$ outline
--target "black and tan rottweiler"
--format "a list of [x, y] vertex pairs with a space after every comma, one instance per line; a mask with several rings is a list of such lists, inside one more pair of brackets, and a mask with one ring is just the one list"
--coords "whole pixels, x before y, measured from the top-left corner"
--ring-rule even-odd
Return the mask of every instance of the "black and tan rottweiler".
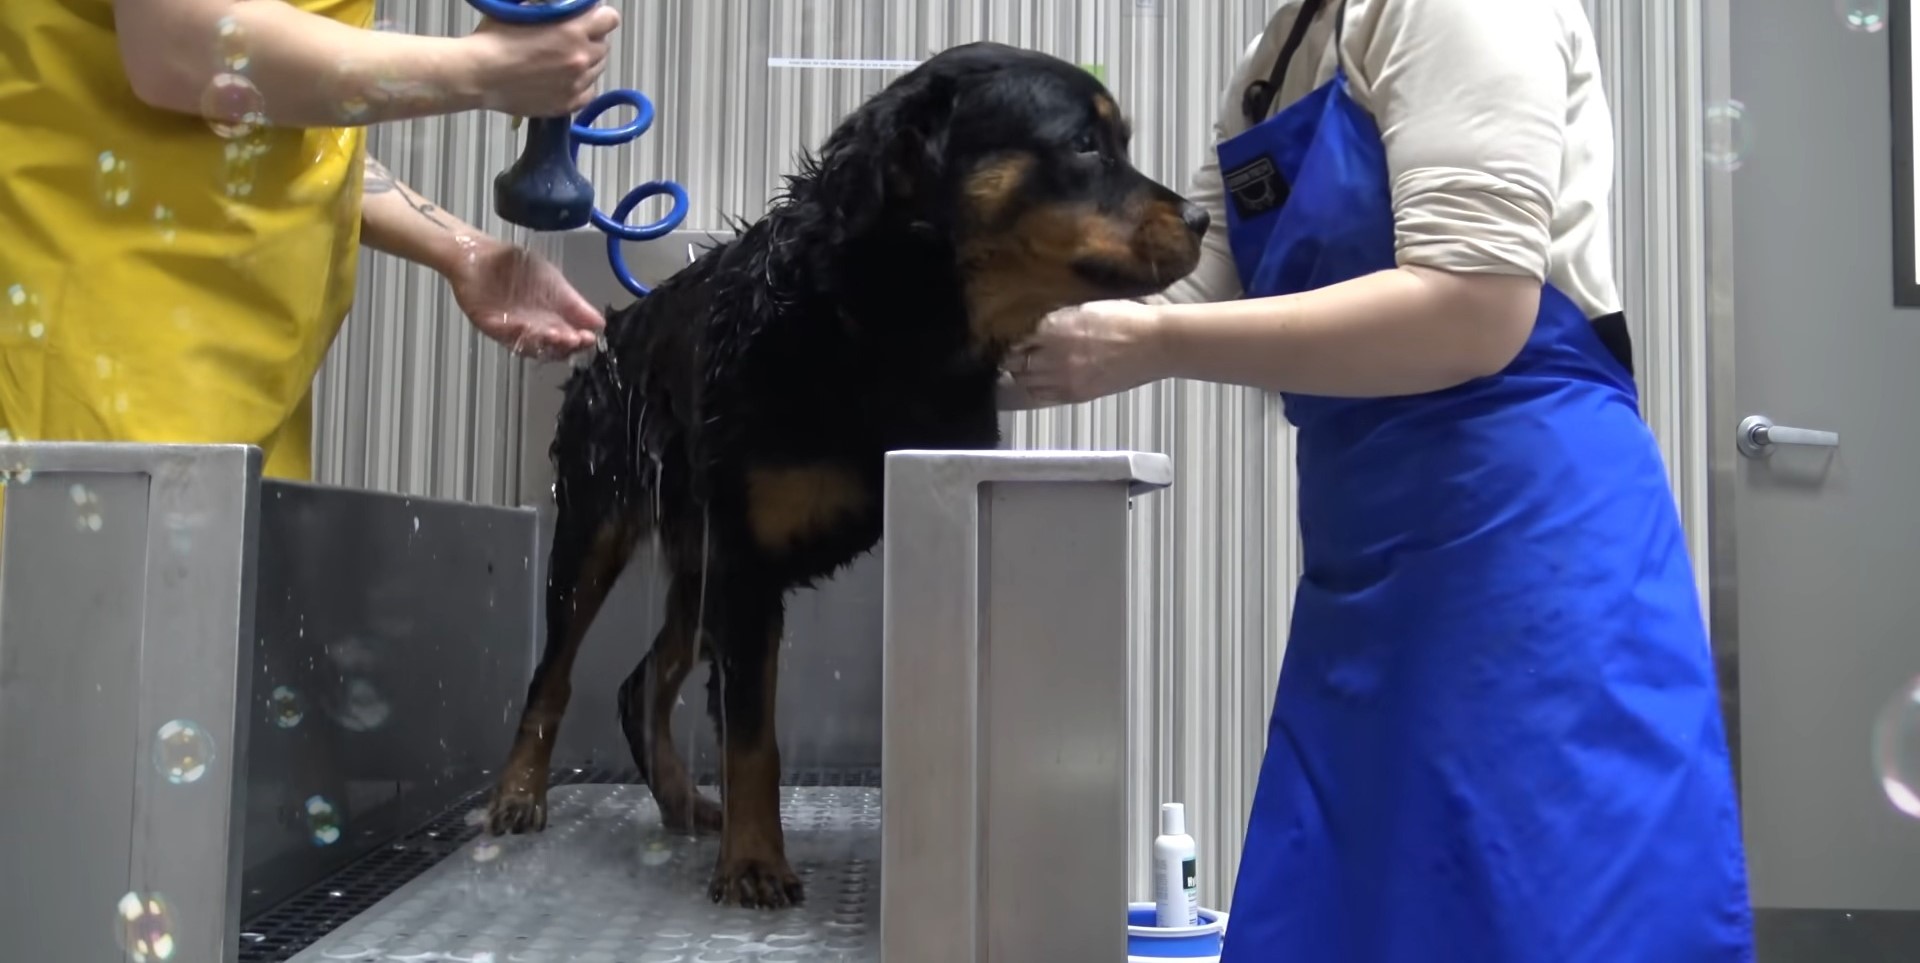
[[[1050, 56], [989, 42], [950, 48], [901, 77], [845, 119], [815, 156], [805, 157], [767, 213], [632, 305], [609, 316], [605, 348], [569, 379], [552, 449], [558, 517], [550, 559], [545, 648], [488, 814], [491, 833], [520, 833], [544, 827], [551, 746], [568, 700], [574, 654], [610, 587], [643, 537], [656, 537], [671, 576], [666, 622], [618, 694], [621, 719], [635, 761], [670, 827], [721, 832], [720, 856], [709, 887], [715, 902], [781, 908], [802, 900], [802, 885], [787, 862], [778, 810], [781, 764], [772, 722], [785, 593], [824, 578], [872, 548], [880, 538], [884, 453], [900, 449], [987, 449], [999, 445], [996, 384], [1003, 356], [1051, 309], [1097, 299], [1140, 297], [1160, 291], [1195, 267], [1208, 215], [1130, 165], [1128, 127], [1110, 93], [1089, 72]], [[679, 688], [698, 659], [711, 663], [708, 703], [724, 751], [719, 803], [698, 794], [668, 729]]]

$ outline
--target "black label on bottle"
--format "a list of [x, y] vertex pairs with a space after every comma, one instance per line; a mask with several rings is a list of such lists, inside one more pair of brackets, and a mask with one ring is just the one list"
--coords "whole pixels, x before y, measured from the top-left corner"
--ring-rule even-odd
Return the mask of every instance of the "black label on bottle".
[[1183, 888], [1194, 891], [1197, 887], [1196, 859], [1190, 857], [1183, 861], [1182, 867], [1183, 871]]

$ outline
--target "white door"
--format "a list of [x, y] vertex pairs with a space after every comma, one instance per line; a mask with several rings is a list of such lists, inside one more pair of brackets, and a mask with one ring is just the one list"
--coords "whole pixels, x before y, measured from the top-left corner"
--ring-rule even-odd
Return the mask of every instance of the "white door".
[[[1709, 68], [1710, 233], [1715, 253], [1712, 279], [1714, 630], [1736, 745], [1756, 918], [1764, 963], [1920, 962], [1920, 764], [1920, 682], [1920, 366], [1920, 309], [1895, 306], [1896, 233], [1892, 47], [1900, 0], [1710, 0], [1708, 34], [1724, 69]], [[1742, 422], [1756, 415], [1815, 435], [1773, 430], [1773, 444], [1747, 455], [1738, 448]]]

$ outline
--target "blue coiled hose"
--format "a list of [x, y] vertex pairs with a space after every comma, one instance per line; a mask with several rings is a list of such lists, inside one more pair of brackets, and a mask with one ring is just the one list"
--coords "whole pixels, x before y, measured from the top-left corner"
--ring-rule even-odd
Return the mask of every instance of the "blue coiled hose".
[[[670, 180], [648, 181], [625, 194], [608, 217], [595, 208], [593, 187], [577, 170], [579, 145], [614, 146], [630, 143], [648, 131], [656, 116], [649, 98], [632, 89], [613, 89], [594, 99], [575, 117], [532, 118], [528, 123], [528, 141], [518, 162], [494, 178], [495, 212], [510, 223], [537, 231], [566, 231], [590, 224], [608, 236], [608, 261], [619, 282], [637, 298], [650, 293], [628, 270], [621, 247], [623, 241], [650, 241], [665, 236], [683, 223], [690, 203], [685, 188]], [[505, 23], [525, 25], [551, 24], [582, 14], [603, 0], [558, 0], [549, 4], [512, 0], [466, 0], [486, 17]], [[624, 220], [647, 198], [670, 194], [673, 208], [657, 222], [641, 226], [627, 225]], [[623, 127], [597, 128], [591, 125], [603, 114], [618, 105], [632, 107], [637, 115]]]

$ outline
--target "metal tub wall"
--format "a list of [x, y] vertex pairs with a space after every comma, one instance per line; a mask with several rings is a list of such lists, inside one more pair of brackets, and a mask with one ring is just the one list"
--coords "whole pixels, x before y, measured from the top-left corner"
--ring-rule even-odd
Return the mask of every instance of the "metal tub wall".
[[[720, 229], [723, 215], [754, 216], [801, 149], [818, 144], [838, 119], [901, 71], [883, 61], [913, 61], [952, 44], [985, 38], [1034, 47], [1100, 69], [1135, 122], [1134, 158], [1147, 173], [1179, 187], [1210, 153], [1221, 84], [1277, 3], [1267, 0], [616, 0], [624, 19], [607, 79], [648, 93], [660, 112], [652, 132], [628, 148], [582, 150], [582, 165], [609, 209], [624, 189], [662, 176], [680, 180], [692, 194], [688, 229]], [[1144, 449], [1171, 454], [1182, 483], [1134, 511], [1129, 637], [1114, 644], [1133, 665], [1131, 818], [1135, 891], [1145, 893], [1144, 857], [1155, 805], [1168, 798], [1185, 801], [1200, 847], [1201, 890], [1225, 905], [1262, 750], [1292, 587], [1298, 576], [1289, 433], [1275, 401], [1254, 391], [1170, 382], [1087, 405], [1009, 419], [1013, 448]], [[524, 458], [551, 429], [537, 399], [549, 395], [550, 371], [517, 363], [470, 332], [438, 277], [377, 257], [363, 268], [359, 305], [318, 384], [320, 477], [331, 482], [493, 503], [537, 504], [546, 487]], [[1646, 414], [1666, 453], [1705, 584], [1704, 320], [1700, 226], [1674, 213], [1698, 208], [1701, 107], [1692, 8], [1659, 0], [1588, 0], [1619, 131], [1615, 258], [1639, 355]], [[490, 178], [518, 152], [504, 118], [468, 114], [377, 129], [372, 150], [426, 195], [479, 225], [515, 237], [489, 210]], [[596, 692], [615, 686], [647, 640], [595, 636], [588, 654], [618, 676], [582, 685], [562, 738], [577, 759], [604, 739], [611, 708]], [[477, 18], [462, 0], [382, 0], [383, 16], [399, 28], [441, 33], [469, 30]], [[865, 651], [823, 614], [817, 636], [796, 641], [787, 671], [803, 671], [826, 651]], [[624, 585], [608, 619], [641, 634], [648, 603]], [[870, 565], [841, 579], [832, 591], [873, 596]], [[836, 698], [842, 687], [806, 687], [783, 680], [783, 691]], [[867, 709], [835, 706], [828, 714], [852, 721]], [[658, 202], [648, 202], [634, 220], [658, 217]], [[623, 304], [626, 294], [610, 290], [595, 299]], [[825, 595], [795, 607], [838, 605]]]
[[265, 480], [262, 484], [253, 684], [248, 710], [243, 917], [252, 917], [486, 786], [510, 745], [531, 667], [536, 550], [533, 512]]

